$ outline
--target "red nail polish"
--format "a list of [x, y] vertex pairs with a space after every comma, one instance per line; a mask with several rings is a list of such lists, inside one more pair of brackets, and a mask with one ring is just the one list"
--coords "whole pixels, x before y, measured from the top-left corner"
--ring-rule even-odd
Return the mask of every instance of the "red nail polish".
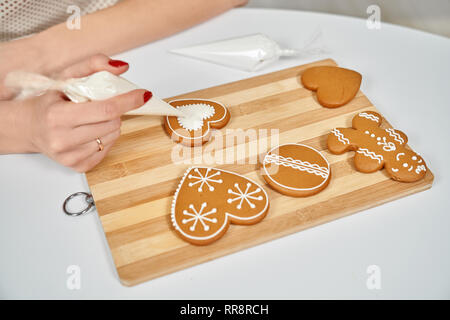
[[148, 91], [147, 90], [144, 94], [144, 103], [145, 103], [153, 96], [152, 92]]
[[108, 64], [109, 63], [112, 66], [117, 68], [118, 67], [128, 66], [129, 64], [126, 62], [119, 60], [109, 60]]

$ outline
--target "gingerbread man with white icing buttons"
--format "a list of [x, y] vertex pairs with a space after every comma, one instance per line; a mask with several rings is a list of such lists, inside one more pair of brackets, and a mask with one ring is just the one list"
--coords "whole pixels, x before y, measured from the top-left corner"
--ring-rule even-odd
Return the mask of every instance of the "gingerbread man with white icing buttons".
[[404, 182], [412, 182], [420, 180], [426, 175], [427, 168], [423, 158], [413, 151], [405, 147], [407, 142], [407, 137], [403, 132], [391, 128], [385, 129], [380, 128], [382, 118], [380, 114], [370, 111], [365, 111], [355, 115], [352, 121], [352, 128], [336, 128], [332, 130], [328, 137], [328, 148], [331, 153], [337, 154], [341, 154], [347, 151], [356, 151], [354, 159], [355, 166], [358, 171], [369, 173], [385, 168], [392, 179]]

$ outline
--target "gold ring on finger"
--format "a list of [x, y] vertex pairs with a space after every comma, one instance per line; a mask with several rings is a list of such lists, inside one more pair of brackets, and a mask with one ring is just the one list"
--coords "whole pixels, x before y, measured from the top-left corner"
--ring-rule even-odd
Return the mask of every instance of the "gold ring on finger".
[[98, 145], [98, 152], [101, 152], [104, 148], [104, 146], [100, 138], [97, 138], [96, 141]]

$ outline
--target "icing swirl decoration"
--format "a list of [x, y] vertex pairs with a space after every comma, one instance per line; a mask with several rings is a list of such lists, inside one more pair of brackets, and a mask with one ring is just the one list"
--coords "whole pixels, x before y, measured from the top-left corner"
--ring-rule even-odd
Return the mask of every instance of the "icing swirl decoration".
[[190, 147], [199, 146], [209, 141], [212, 129], [219, 129], [224, 127], [230, 120], [230, 114], [227, 108], [219, 102], [211, 100], [201, 99], [181, 99], [168, 102], [184, 115], [182, 117], [170, 116], [165, 117], [164, 124], [165, 131], [174, 141]]

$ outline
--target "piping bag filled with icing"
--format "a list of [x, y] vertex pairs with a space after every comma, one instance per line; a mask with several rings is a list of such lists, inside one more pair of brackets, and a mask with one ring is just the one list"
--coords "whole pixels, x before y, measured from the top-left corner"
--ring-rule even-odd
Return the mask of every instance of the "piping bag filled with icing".
[[320, 29], [316, 29], [312, 35], [304, 42], [303, 46], [297, 49], [283, 48], [275, 41], [263, 34], [253, 34], [196, 45], [188, 47], [170, 50], [169, 52], [180, 55], [205, 61], [250, 72], [259, 70], [272, 63], [276, 62], [280, 57], [307, 56], [316, 55], [327, 51], [322, 41], [322, 33]]
[[[119, 76], [117, 76], [107, 71], [101, 71], [86, 77], [63, 80], [57, 80], [51, 79], [39, 74], [20, 71], [15, 71], [8, 74], [5, 80], [5, 85], [20, 92], [17, 98], [25, 98], [42, 94], [48, 90], [57, 90], [63, 92], [72, 101], [77, 103], [108, 99], [113, 97], [139, 88], [137, 85]], [[149, 101], [139, 108], [125, 113], [128, 115], [153, 115], [157, 116], [166, 115], [183, 117], [182, 111], [177, 110], [167, 103], [157, 97], [153, 96]]]

